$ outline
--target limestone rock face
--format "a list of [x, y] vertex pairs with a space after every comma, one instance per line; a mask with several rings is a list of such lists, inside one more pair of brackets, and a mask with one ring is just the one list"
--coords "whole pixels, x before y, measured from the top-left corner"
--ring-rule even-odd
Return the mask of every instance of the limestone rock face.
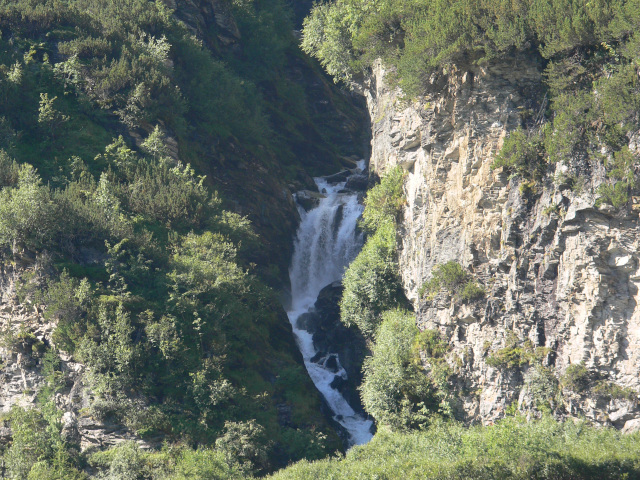
[[[405, 292], [415, 305], [420, 328], [438, 329], [451, 344], [452, 400], [460, 417], [469, 422], [488, 423], [504, 415], [512, 402], [526, 410], [540, 402], [531, 364], [510, 367], [486, 361], [510, 345], [542, 355], [542, 365], [555, 376], [555, 393], [544, 400], [558, 416], [582, 416], [632, 432], [640, 427], [637, 393], [640, 388], [640, 313], [638, 287], [640, 280], [640, 235], [637, 210], [595, 208], [596, 190], [606, 177], [602, 166], [577, 157], [566, 165], [559, 165], [538, 184], [523, 184], [523, 179], [490, 167], [507, 134], [521, 124], [521, 111], [542, 111], [541, 67], [521, 56], [498, 64], [470, 67], [432, 77], [427, 94], [408, 103], [401, 92], [385, 85], [385, 66], [378, 62], [364, 86], [373, 132], [370, 169], [378, 175], [399, 164], [408, 172], [405, 181], [406, 202], [399, 233], [399, 261]], [[470, 272], [487, 292], [484, 299], [466, 304], [442, 294], [431, 300], [419, 299], [418, 289], [431, 277], [432, 267], [454, 259]], [[587, 386], [580, 392], [571, 392], [566, 382], [557, 384], [569, 365], [585, 364]], [[638, 148], [635, 134], [629, 146]], [[572, 176], [580, 181], [571, 183], [563, 180]]]

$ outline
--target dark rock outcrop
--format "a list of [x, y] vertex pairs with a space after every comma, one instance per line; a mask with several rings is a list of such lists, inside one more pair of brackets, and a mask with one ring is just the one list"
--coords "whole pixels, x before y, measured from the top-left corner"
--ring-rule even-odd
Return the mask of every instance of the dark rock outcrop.
[[[341, 392], [355, 411], [363, 411], [359, 396], [358, 387], [362, 381], [362, 374], [361, 367], [368, 350], [365, 341], [361, 334], [354, 328], [348, 328], [341, 322], [339, 303], [343, 290], [341, 282], [335, 282], [322, 289], [314, 306], [315, 311], [302, 315], [299, 320], [303, 323], [303, 327], [313, 334], [314, 344], [319, 353], [311, 360], [323, 364], [337, 373], [332, 387]], [[346, 378], [338, 373], [341, 367], [346, 373]]]

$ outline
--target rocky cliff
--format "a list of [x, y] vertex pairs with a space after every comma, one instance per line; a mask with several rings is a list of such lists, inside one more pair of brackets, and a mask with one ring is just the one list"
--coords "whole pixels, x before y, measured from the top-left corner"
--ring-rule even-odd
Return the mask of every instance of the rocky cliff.
[[[540, 182], [527, 182], [491, 165], [507, 134], [520, 125], [523, 111], [541, 113], [545, 102], [540, 65], [522, 56], [480, 67], [475, 65], [431, 76], [427, 94], [409, 102], [385, 81], [385, 66], [377, 62], [364, 86], [373, 130], [371, 170], [379, 175], [398, 164], [407, 171], [404, 187], [407, 199], [399, 232], [399, 262], [405, 291], [414, 304], [420, 329], [438, 329], [450, 343], [451, 399], [458, 416], [469, 422], [489, 423], [517, 408], [533, 413], [550, 408], [557, 416], [584, 416], [600, 423], [632, 431], [640, 426], [637, 392], [640, 388], [640, 308], [637, 304], [640, 279], [638, 213], [632, 205], [618, 210], [595, 207], [596, 190], [606, 177], [602, 166], [579, 157], [553, 167]], [[464, 302], [442, 293], [430, 299], [419, 294], [420, 287], [431, 278], [433, 267], [453, 260], [459, 262], [486, 290], [483, 300]], [[637, 151], [640, 144], [632, 140], [629, 146]]]

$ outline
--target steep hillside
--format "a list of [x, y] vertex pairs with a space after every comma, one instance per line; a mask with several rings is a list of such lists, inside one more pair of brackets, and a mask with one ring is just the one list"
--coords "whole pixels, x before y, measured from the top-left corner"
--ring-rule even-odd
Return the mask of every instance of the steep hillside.
[[[284, 288], [298, 214], [290, 193], [311, 183], [311, 174], [332, 172], [364, 151], [361, 123], [362, 104], [332, 84], [299, 52], [289, 9], [283, 2], [171, 1], [167, 0], [0, 1], [0, 219], [2, 359], [3, 473], [11, 478], [78, 478], [123, 467], [137, 478], [146, 467], [133, 460], [142, 448], [172, 447], [154, 461], [166, 471], [187, 465], [195, 456], [217, 468], [245, 473], [269, 471], [298, 458], [316, 458], [342, 446], [304, 369], [278, 295], [267, 285]], [[122, 447], [102, 456], [92, 453], [121, 443]], [[195, 454], [193, 447], [218, 447]]]
[[[406, 198], [399, 229], [399, 271], [407, 294], [413, 301], [421, 329], [437, 329], [452, 347], [449, 357], [454, 405], [460, 418], [487, 423], [503, 416], [510, 409], [550, 408], [561, 416], [575, 415], [634, 431], [640, 420], [637, 398], [638, 385], [637, 290], [638, 215], [630, 201], [616, 210], [609, 205], [595, 206], [601, 185], [607, 185], [604, 165], [580, 156], [551, 165], [548, 172], [532, 181], [493, 162], [496, 154], [521, 125], [522, 111], [532, 107], [539, 113], [544, 96], [539, 64], [518, 56], [514, 61], [462, 68], [443, 79], [443, 84], [432, 93], [403, 107], [394, 90], [385, 88], [380, 65], [373, 81], [376, 87], [369, 98], [374, 126], [372, 166], [381, 173], [398, 164], [407, 170], [404, 186]], [[485, 291], [481, 299], [462, 298], [452, 290], [431, 288], [430, 280], [439, 267], [450, 262], [458, 263]], [[567, 377], [579, 370], [582, 379], [577, 383]], [[630, 149], [635, 149], [634, 132]]]

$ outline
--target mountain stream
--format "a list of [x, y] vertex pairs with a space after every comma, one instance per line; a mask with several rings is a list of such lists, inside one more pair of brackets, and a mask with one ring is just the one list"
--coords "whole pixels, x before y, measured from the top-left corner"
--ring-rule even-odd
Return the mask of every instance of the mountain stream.
[[[334, 414], [334, 419], [348, 432], [350, 445], [363, 444], [371, 439], [373, 422], [354, 411], [342, 394], [331, 386], [337, 375], [346, 380], [347, 374], [335, 354], [320, 356], [313, 342], [313, 335], [299, 325], [298, 318], [312, 310], [322, 288], [341, 279], [345, 269], [358, 253], [363, 243], [362, 235], [356, 230], [357, 222], [364, 208], [358, 203], [358, 193], [344, 188], [348, 181], [331, 182], [325, 176], [314, 179], [321, 195], [317, 206], [307, 211], [298, 204], [301, 222], [298, 228], [290, 270], [291, 294], [291, 305], [287, 313], [308, 373]], [[365, 167], [364, 161], [359, 161], [355, 174], [360, 174]]]

